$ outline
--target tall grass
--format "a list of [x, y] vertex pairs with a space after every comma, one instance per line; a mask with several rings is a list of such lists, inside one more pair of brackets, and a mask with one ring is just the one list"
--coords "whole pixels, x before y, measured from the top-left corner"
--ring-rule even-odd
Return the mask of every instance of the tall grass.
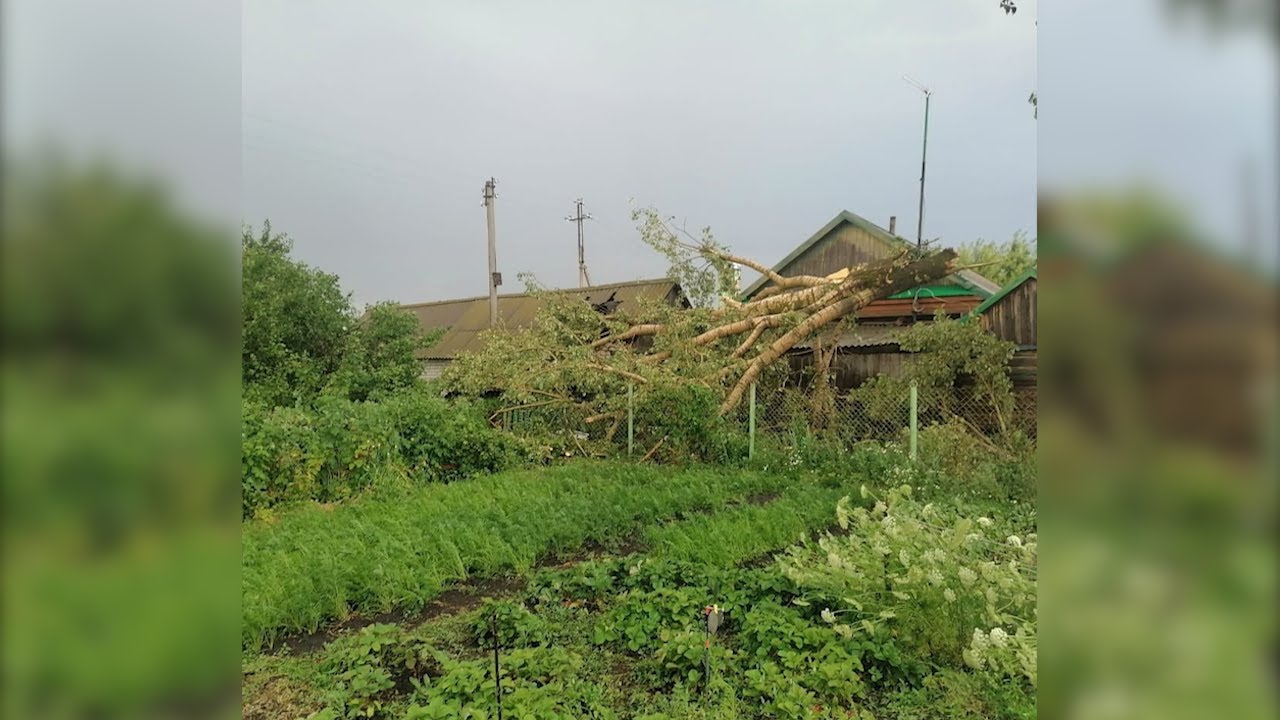
[[247, 523], [243, 537], [243, 646], [253, 651], [273, 642], [285, 633], [314, 630], [323, 622], [348, 615], [353, 610], [376, 612], [419, 609], [448, 583], [467, 578], [529, 569], [540, 557], [573, 551], [588, 543], [621, 539], [660, 519], [691, 511], [710, 510], [754, 493], [780, 490], [785, 478], [750, 471], [702, 468], [683, 470], [609, 463], [581, 463], [567, 466], [507, 472], [462, 483], [388, 492], [330, 509], [316, 505], [300, 508], [271, 523]]
[[718, 567], [726, 567], [787, 546], [799, 540], [802, 535], [833, 525], [835, 518], [834, 509], [838, 500], [850, 491], [807, 485], [790, 487], [776, 500], [764, 505], [739, 507], [673, 524], [648, 529], [644, 534], [652, 556], [688, 561]]

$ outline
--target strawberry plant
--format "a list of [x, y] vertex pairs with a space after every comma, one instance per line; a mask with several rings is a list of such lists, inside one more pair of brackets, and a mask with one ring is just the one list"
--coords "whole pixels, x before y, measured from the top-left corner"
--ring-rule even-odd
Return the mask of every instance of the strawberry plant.
[[495, 643], [495, 628], [497, 645], [502, 648], [526, 647], [546, 644], [550, 637], [550, 631], [546, 622], [532, 613], [520, 602], [487, 600], [479, 611], [475, 614], [471, 623], [471, 633], [473, 641], [482, 648], [492, 648]]
[[705, 598], [699, 593], [685, 589], [669, 589], [661, 588], [648, 592], [629, 592], [621, 596], [621, 602], [610, 610], [595, 627], [594, 640], [595, 644], [615, 644], [633, 653], [639, 653], [655, 649], [660, 642], [659, 631], [665, 628], [690, 629], [697, 627]]
[[403, 683], [418, 687], [432, 673], [440, 674], [442, 658], [434, 649], [422, 642], [408, 637], [400, 627], [387, 624], [376, 624], [365, 627], [353, 635], [336, 640], [327, 645], [321, 669], [330, 683], [323, 697], [329, 710], [344, 718], [375, 717], [381, 714], [390, 691]]

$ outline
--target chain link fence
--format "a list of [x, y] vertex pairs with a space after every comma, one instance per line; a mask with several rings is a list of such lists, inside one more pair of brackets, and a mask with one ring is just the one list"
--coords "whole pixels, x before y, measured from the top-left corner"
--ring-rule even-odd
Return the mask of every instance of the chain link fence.
[[[862, 441], [910, 442], [913, 408], [911, 392], [865, 397], [857, 391], [839, 392], [829, 387], [754, 386], [740, 406], [723, 418], [716, 419], [714, 408], [701, 408], [708, 421], [679, 424], [683, 437], [673, 438], [672, 424], [664, 422], [660, 428], [653, 420], [656, 415], [638, 407], [634, 397], [617, 398], [612, 411], [591, 414], [575, 404], [537, 403], [515, 408], [495, 408], [490, 418], [494, 425], [522, 436], [557, 442], [557, 452], [575, 455], [626, 454], [640, 459], [662, 448], [706, 440], [697, 433], [727, 431], [742, 438], [742, 447], [728, 451], [751, 454], [757, 444], [767, 443], [784, 448], [802, 438], [817, 438], [849, 446]], [[914, 404], [915, 426], [919, 430], [942, 423], [959, 423], [971, 432], [997, 440], [1015, 434], [1034, 442], [1036, 435], [1036, 387], [1015, 387], [1011, 398], [996, 402], [973, 387], [958, 386], [937, 390], [918, 390]]]

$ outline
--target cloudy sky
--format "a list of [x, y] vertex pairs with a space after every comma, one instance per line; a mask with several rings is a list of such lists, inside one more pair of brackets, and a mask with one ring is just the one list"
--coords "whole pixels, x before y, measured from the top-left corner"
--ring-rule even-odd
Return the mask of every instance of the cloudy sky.
[[655, 206], [695, 228], [707, 226], [739, 252], [773, 263], [845, 208], [885, 226], [897, 214], [899, 234], [915, 237], [924, 96], [901, 78], [905, 73], [933, 87], [924, 233], [952, 244], [982, 238], [1006, 240], [1019, 230], [1035, 234], [1036, 124], [1026, 98], [1036, 85], [1034, 2], [1007, 17], [993, 0], [907, 0], [699, 3], [661, 0], [639, 3], [561, 2], [253, 2], [243, 8], [243, 218], [290, 234], [301, 258], [339, 274], [359, 302], [387, 299], [410, 301], [484, 294], [487, 269], [481, 190], [486, 177], [497, 178], [498, 259], [508, 291], [518, 289], [517, 272], [528, 272], [554, 287], [576, 284], [576, 234], [566, 215], [581, 195], [596, 221], [587, 224], [587, 261], [593, 283], [662, 276], [666, 263], [641, 243], [630, 217], [630, 202]]
[[[358, 303], [438, 299], [485, 292], [483, 181], [498, 178], [499, 264], [512, 291], [522, 270], [558, 287], [576, 284], [575, 228], [564, 220], [579, 195], [597, 219], [587, 226], [587, 262], [596, 283], [662, 275], [665, 263], [641, 244], [628, 214], [632, 200], [713, 230], [739, 252], [773, 262], [845, 208], [884, 225], [897, 214], [899, 234], [914, 238], [923, 102], [904, 73], [933, 86], [925, 234], [952, 245], [1034, 231], [1036, 189], [1114, 188], [1145, 180], [1177, 199], [1227, 248], [1243, 247], [1242, 165], [1256, 164], [1266, 260], [1276, 266], [1276, 53], [1259, 32], [1214, 37], [1195, 24], [1166, 23], [1167, 0], [1072, 0], [1045, 5], [1020, 0], [1016, 16], [1001, 12], [998, 0], [648, 0], [644, 3], [378, 0], [174, 3], [167, 0], [5, 0], [3, 24], [3, 139], [10, 150], [41, 138], [159, 172], [188, 204], [215, 211], [229, 224], [270, 222], [294, 238], [299, 257], [339, 275]], [[1025, 99], [1034, 88], [1042, 99], [1038, 122]]]

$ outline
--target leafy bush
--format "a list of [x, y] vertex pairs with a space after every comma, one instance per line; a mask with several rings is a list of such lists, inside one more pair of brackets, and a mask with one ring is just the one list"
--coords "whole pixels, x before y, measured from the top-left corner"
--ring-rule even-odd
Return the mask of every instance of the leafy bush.
[[709, 462], [723, 462], [735, 460], [746, 455], [746, 438], [744, 433], [719, 415], [718, 409], [722, 397], [710, 388], [696, 385], [680, 385], [654, 388], [643, 394], [635, 405], [634, 420], [640, 442], [651, 447], [662, 440], [661, 457], [670, 460], [694, 459]]
[[405, 475], [430, 480], [447, 480], [510, 467], [523, 457], [517, 439], [490, 428], [483, 418], [466, 406], [456, 406], [420, 390], [410, 389], [378, 402], [354, 402], [325, 394], [317, 398], [311, 408], [279, 407], [269, 410], [246, 400], [243, 409], [242, 470], [242, 503], [245, 516], [285, 501], [309, 499], [326, 502], [345, 499], [375, 484], [380, 478]]
[[1002, 445], [997, 446], [988, 439], [978, 436], [967, 424], [955, 420], [922, 428], [919, 434], [919, 462], [912, 480], [938, 493], [939, 497], [1001, 502], [1034, 498], [1035, 458], [1034, 448], [1028, 444], [1019, 445], [1014, 434], [1006, 436]]
[[914, 657], [1006, 675], [1017, 675], [1036, 683], [1036, 569], [1036, 541], [1034, 532], [1023, 538], [989, 517], [969, 518], [958, 512], [916, 502], [907, 485], [890, 492], [872, 508], [851, 508], [845, 499], [837, 507], [837, 519], [848, 535], [823, 537], [814, 547], [793, 550], [784, 563], [784, 570], [815, 604], [824, 603], [823, 618], [843, 637], [883, 638], [887, 629], [900, 650]]

